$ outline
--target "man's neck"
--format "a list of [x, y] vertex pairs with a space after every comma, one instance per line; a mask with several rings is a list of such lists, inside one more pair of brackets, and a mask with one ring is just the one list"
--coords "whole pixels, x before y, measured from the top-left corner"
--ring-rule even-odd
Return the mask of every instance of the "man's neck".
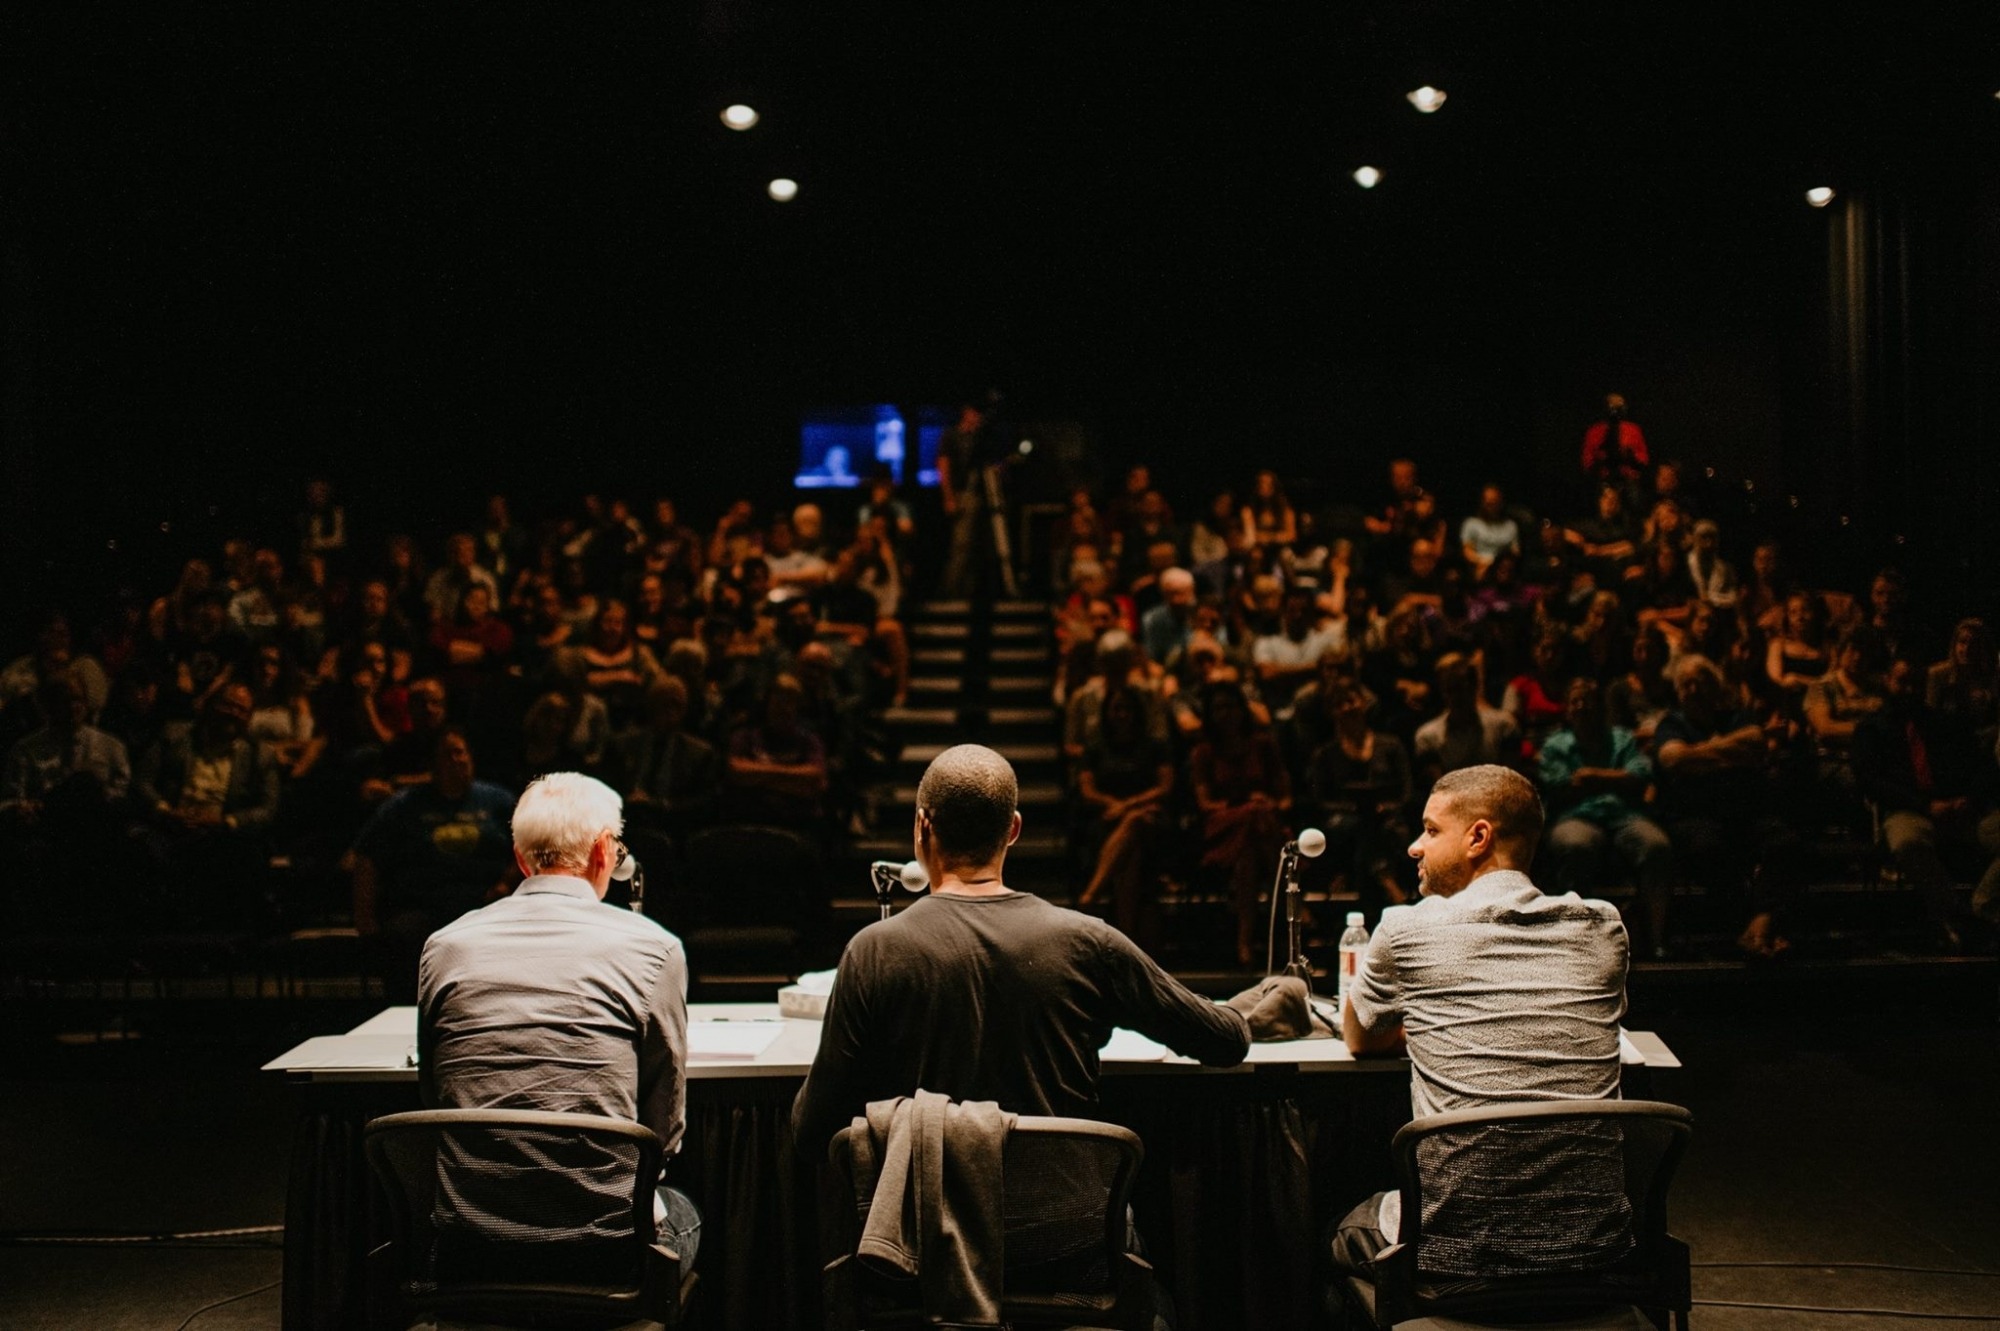
[[1519, 872], [1518, 866], [1510, 863], [1501, 863], [1491, 860], [1475, 868], [1465, 882], [1451, 892], [1441, 892], [1434, 895], [1452, 897], [1460, 894], [1475, 884], [1479, 879], [1495, 873], [1507, 871]]
[[1001, 866], [997, 863], [988, 866], [945, 869], [931, 887], [932, 894], [972, 897], [992, 897], [1012, 895], [1012, 890], [1007, 888], [1002, 880]]

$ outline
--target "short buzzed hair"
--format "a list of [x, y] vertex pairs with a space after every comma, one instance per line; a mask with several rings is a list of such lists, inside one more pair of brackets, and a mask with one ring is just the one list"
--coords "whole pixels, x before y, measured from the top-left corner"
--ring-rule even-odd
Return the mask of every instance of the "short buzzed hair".
[[940, 858], [951, 864], [991, 862], [1005, 849], [1018, 803], [1018, 782], [1013, 768], [1001, 755], [981, 745], [963, 744], [948, 748], [928, 765], [917, 791], [918, 812], [929, 820]]
[[1456, 811], [1470, 819], [1483, 818], [1492, 824], [1497, 842], [1510, 846], [1524, 864], [1534, 857], [1545, 822], [1544, 806], [1534, 784], [1514, 770], [1497, 764], [1481, 764], [1455, 770], [1440, 777], [1431, 790], [1433, 795], [1445, 797]]

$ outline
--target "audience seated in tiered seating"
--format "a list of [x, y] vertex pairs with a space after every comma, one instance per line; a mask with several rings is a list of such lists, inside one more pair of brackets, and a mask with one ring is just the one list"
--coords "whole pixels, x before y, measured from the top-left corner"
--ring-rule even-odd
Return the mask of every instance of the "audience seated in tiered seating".
[[[1596, 469], [1583, 515], [1551, 496], [1485, 486], [1455, 497], [1425, 488], [1415, 460], [1395, 459], [1379, 499], [1262, 471], [1216, 494], [1170, 494], [1138, 463], [1104, 499], [1076, 486], [1056, 527], [1049, 575], [1080, 890], [1151, 941], [1160, 893], [1203, 880], [1238, 903], [1237, 955], [1253, 953], [1273, 857], [1286, 834], [1317, 820], [1333, 846], [1321, 869], [1374, 906], [1414, 890], [1402, 848], [1431, 780], [1454, 766], [1495, 759], [1541, 777], [1552, 820], [1545, 869], [1553, 883], [1602, 892], [1629, 877], [1645, 909], [1631, 923], [1645, 956], [1677, 946], [1672, 890], [1689, 881], [1742, 910], [1742, 949], [1761, 958], [1786, 950], [1785, 917], [1821, 843], [1872, 842], [1954, 937], [1969, 927], [1950, 885], [1977, 881], [1976, 910], [2000, 916], [1995, 809], [2000, 779], [2000, 658], [1985, 623], [1925, 624], [1893, 568], [1851, 588], [1816, 582], [1764, 531], [1706, 504], [1681, 466], [1630, 451]], [[879, 475], [848, 509], [745, 496], [708, 515], [602, 494], [524, 517], [494, 494], [442, 540], [389, 530], [316, 479], [287, 523], [232, 535], [104, 607], [68, 606], [25, 628], [0, 667], [0, 847], [29, 867], [5, 909], [23, 919], [66, 838], [101, 845], [148, 923], [269, 923], [261, 865], [277, 854], [302, 863], [361, 865], [357, 837], [400, 796], [435, 784], [442, 740], [507, 791], [566, 767], [606, 776], [670, 843], [720, 819], [800, 820], [823, 847], [872, 826], [890, 756], [876, 718], [909, 691], [910, 652], [901, 617], [929, 586], [914, 581], [915, 510]]]
[[[1258, 472], [1244, 490], [1175, 498], [1201, 517], [1183, 531], [1144, 465], [1131, 467], [1103, 522], [1090, 492], [1074, 492], [1056, 544], [1058, 702], [1069, 701], [1065, 749], [1079, 793], [1110, 671], [1134, 697], [1163, 700], [1175, 778], [1166, 827], [1149, 824], [1144, 857], [1106, 838], [1104, 801], [1079, 797], [1079, 844], [1096, 886], [1125, 881], [1119, 919], [1133, 919], [1148, 897], [1226, 870], [1239, 908], [1239, 956], [1250, 950], [1269, 860], [1286, 830], [1317, 820], [1329, 834], [1334, 875], [1369, 903], [1397, 900], [1413, 886], [1402, 851], [1414, 812], [1439, 774], [1475, 762], [1501, 762], [1540, 777], [1553, 826], [1544, 851], [1550, 881], [1583, 892], [1632, 887], [1643, 909], [1629, 922], [1645, 956], [1668, 955], [1677, 945], [1672, 896], [1687, 881], [1742, 909], [1741, 950], [1764, 959], [1789, 948], [1784, 916], [1809, 873], [1854, 871], [1812, 856], [1872, 835], [1884, 860], [1926, 891], [1941, 937], [1956, 942], [1965, 924], [1948, 885], [1977, 879], [1976, 910], [2000, 917], [2000, 817], [1991, 813], [2000, 783], [2000, 659], [1982, 621], [1960, 623], [1938, 662], [1899, 571], [1883, 570], [1860, 595], [1802, 585], [1765, 533], [1730, 530], [1688, 490], [1680, 465], [1626, 448], [1615, 462], [1600, 438], [1588, 513], [1571, 520], [1538, 517], [1493, 483], [1480, 487], [1455, 524], [1409, 458], [1393, 461], [1381, 504], [1330, 494], [1318, 506], [1295, 503], [1277, 474]], [[1218, 777], [1209, 703], [1231, 682], [1221, 726], [1234, 759]], [[1178, 541], [1172, 553], [1133, 559], [1133, 538]], [[1266, 737], [1282, 757], [1283, 779], [1257, 768]]]

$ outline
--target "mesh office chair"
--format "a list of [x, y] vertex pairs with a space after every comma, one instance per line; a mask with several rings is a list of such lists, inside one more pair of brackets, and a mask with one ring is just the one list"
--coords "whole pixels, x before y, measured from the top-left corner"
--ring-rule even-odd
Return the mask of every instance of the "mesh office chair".
[[1337, 1290], [1360, 1325], [1386, 1329], [1421, 1317], [1432, 1328], [1558, 1319], [1565, 1328], [1686, 1327], [1690, 1303], [1689, 1248], [1667, 1232], [1666, 1196], [1691, 1130], [1692, 1115], [1680, 1106], [1644, 1101], [1558, 1101], [1503, 1105], [1422, 1117], [1403, 1127], [1391, 1142], [1402, 1200], [1401, 1238], [1375, 1258], [1373, 1280], [1340, 1273]]
[[823, 854], [810, 838], [787, 828], [750, 824], [710, 827], [693, 835], [687, 843], [683, 878], [675, 893], [686, 906], [687, 927], [683, 935], [690, 957], [701, 959], [697, 981], [717, 976], [749, 977], [786, 984], [799, 973], [803, 921], [822, 880]]
[[[1010, 1326], [1127, 1327], [1143, 1325], [1150, 1265], [1127, 1251], [1127, 1203], [1144, 1150], [1138, 1137], [1126, 1128], [1081, 1119], [1022, 1116], [1008, 1135], [1004, 1155], [1002, 1316]], [[919, 1280], [887, 1277], [861, 1263], [855, 1253], [873, 1195], [857, 1193], [853, 1174], [855, 1126], [836, 1135], [828, 1153], [843, 1205], [829, 1207], [835, 1254], [823, 1271], [828, 1331], [934, 1325], [926, 1316]]]
[[679, 1326], [697, 1279], [674, 1252], [654, 1242], [654, 1185], [661, 1163], [661, 1143], [651, 1130], [636, 1123], [590, 1115], [498, 1110], [439, 1110], [393, 1114], [372, 1120], [365, 1129], [365, 1151], [389, 1202], [390, 1237], [367, 1256], [368, 1320], [372, 1331], [403, 1331], [417, 1321], [464, 1322], [581, 1331], [626, 1331]]

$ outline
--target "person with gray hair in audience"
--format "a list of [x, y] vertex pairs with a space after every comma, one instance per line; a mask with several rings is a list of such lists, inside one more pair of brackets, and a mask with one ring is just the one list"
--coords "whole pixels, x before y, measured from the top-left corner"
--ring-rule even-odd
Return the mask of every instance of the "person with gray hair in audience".
[[[514, 892], [437, 930], [424, 946], [419, 977], [419, 1085], [426, 1107], [580, 1113], [639, 1122], [657, 1134], [668, 1159], [682, 1146], [686, 1117], [688, 963], [680, 940], [644, 915], [605, 904], [611, 876], [624, 856], [622, 802], [609, 786], [577, 772], [556, 772], [529, 784], [512, 812], [513, 858], [524, 879]], [[444, 1166], [459, 1168], [452, 1188], [440, 1190], [439, 1236], [465, 1244], [509, 1234], [511, 1252], [537, 1260], [600, 1243], [614, 1245], [632, 1229], [630, 1168], [589, 1142], [543, 1137], [516, 1159], [496, 1140], [479, 1160], [441, 1157]], [[654, 1204], [656, 1240], [691, 1265], [699, 1244], [702, 1217], [685, 1194], [661, 1185]], [[538, 1231], [535, 1245], [518, 1244], [522, 1228]]]

